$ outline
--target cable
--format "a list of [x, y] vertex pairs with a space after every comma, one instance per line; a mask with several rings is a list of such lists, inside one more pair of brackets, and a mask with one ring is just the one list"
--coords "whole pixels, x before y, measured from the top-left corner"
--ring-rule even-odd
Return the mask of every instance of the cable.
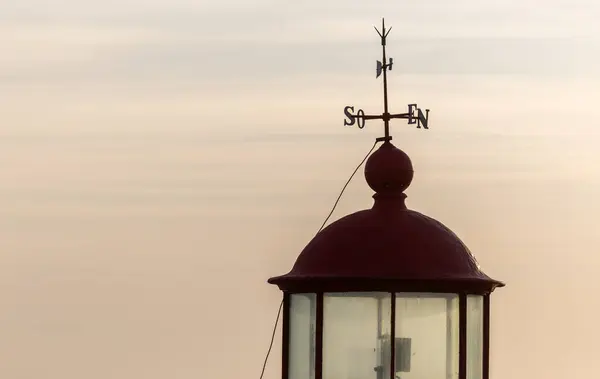
[[321, 226], [318, 231], [317, 234], [323, 229], [329, 219], [332, 215], [338, 204], [345, 190], [353, 178], [356, 173], [364, 163], [367, 159], [376, 146], [379, 141], [375, 141], [374, 145], [372, 147], [367, 154], [356, 168], [352, 174], [343, 187], [330, 212]]
[[283, 305], [283, 299], [280, 304], [279, 308], [275, 322], [270, 343], [262, 368], [260, 379], [263, 379], [264, 373], [267, 365], [268, 359], [270, 355], [274, 341], [275, 336], [282, 309]]
[[[369, 151], [353, 172], [343, 187], [330, 212], [321, 226], [317, 232], [317, 235], [323, 229], [325, 225], [332, 215], [336, 208], [345, 190], [353, 178], [356, 173], [368, 158], [376, 146], [379, 141], [375, 141], [374, 145], [373, 145]], [[268, 350], [266, 354], [264, 362], [262, 368], [260, 379], [263, 379], [268, 360], [273, 346], [275, 336], [281, 313], [283, 305], [283, 299], [279, 306], [279, 307], [274, 326]]]

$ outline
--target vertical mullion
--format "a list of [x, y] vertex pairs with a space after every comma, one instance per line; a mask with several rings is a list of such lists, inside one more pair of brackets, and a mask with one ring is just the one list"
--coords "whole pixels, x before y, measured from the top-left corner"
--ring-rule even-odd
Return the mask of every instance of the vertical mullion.
[[490, 343], [490, 295], [489, 293], [483, 296], [483, 351], [482, 358], [483, 370], [482, 379], [489, 379], [489, 375]]
[[289, 373], [289, 345], [290, 337], [289, 339], [290, 319], [290, 302], [291, 304], [290, 294], [284, 291], [282, 308], [283, 313], [282, 330], [282, 379], [288, 379]]
[[467, 379], [467, 312], [467, 296], [464, 292], [459, 295], [459, 379]]
[[317, 293], [316, 316], [315, 347], [315, 379], [322, 379], [323, 347], [323, 293]]
[[396, 373], [395, 363], [396, 361], [395, 357], [396, 353], [395, 351], [396, 343], [395, 344], [396, 338], [396, 293], [392, 291], [391, 296], [391, 314], [390, 337], [390, 379], [396, 379], [395, 373]]
[[454, 354], [457, 354], [456, 347], [454, 344], [456, 333], [454, 326], [455, 319], [453, 298], [449, 296], [446, 300], [446, 347], [447, 345], [446, 354], [446, 373], [447, 377], [453, 378], [453, 374], [455, 369], [455, 358]]
[[309, 365], [310, 375], [308, 379], [315, 379], [315, 372], [316, 338], [316, 293], [313, 298], [311, 295], [310, 306], [310, 320], [311, 318], [310, 327], [310, 347]]

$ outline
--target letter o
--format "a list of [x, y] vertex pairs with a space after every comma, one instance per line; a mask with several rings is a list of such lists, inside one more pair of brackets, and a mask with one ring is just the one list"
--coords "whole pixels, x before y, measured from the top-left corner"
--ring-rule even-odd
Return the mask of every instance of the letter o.
[[356, 116], [357, 124], [358, 128], [363, 129], [365, 125], [364, 112], [361, 108], [357, 112]]

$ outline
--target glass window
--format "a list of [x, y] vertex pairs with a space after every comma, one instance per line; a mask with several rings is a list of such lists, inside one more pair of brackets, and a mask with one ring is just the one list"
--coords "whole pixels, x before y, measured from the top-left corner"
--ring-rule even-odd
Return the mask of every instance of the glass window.
[[467, 379], [482, 379], [483, 363], [483, 297], [478, 295], [469, 295], [467, 298]]
[[459, 306], [458, 295], [454, 294], [410, 293], [397, 293], [396, 298], [396, 339], [395, 360], [396, 378], [405, 379], [458, 379], [459, 325]]
[[323, 296], [323, 379], [389, 379], [390, 356], [391, 297], [389, 293], [329, 293]]
[[290, 299], [289, 324], [289, 368], [289, 379], [314, 379], [315, 339], [316, 303], [316, 294], [291, 294]]

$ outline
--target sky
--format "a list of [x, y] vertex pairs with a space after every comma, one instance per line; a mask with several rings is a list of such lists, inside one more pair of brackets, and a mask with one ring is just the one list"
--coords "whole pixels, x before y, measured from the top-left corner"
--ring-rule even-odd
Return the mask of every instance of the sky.
[[[281, 296], [266, 278], [287, 272], [325, 218], [346, 179], [383, 130], [375, 121], [362, 130], [343, 126], [343, 107], [350, 104], [369, 112], [381, 111], [381, 79], [375, 79], [375, 62], [380, 56], [379, 40], [373, 28], [384, 17], [393, 28], [386, 47], [395, 64], [389, 76], [390, 111], [403, 113], [410, 102], [430, 110], [430, 131], [418, 130], [400, 121], [392, 123], [393, 142], [409, 154], [416, 172], [406, 205], [439, 220], [456, 232], [473, 252], [486, 273], [509, 284], [492, 296], [492, 379], [597, 377], [600, 304], [598, 289], [600, 229], [596, 218], [599, 211], [600, 75], [600, 7], [595, 1], [506, 1], [444, 0], [290, 2], [261, 1], [57, 0], [0, 0], [0, 323], [0, 377], [17, 379], [134, 378], [258, 378]], [[371, 193], [360, 171], [347, 189], [331, 221], [372, 205]], [[264, 379], [276, 379], [280, 373], [280, 347], [277, 339]]]

